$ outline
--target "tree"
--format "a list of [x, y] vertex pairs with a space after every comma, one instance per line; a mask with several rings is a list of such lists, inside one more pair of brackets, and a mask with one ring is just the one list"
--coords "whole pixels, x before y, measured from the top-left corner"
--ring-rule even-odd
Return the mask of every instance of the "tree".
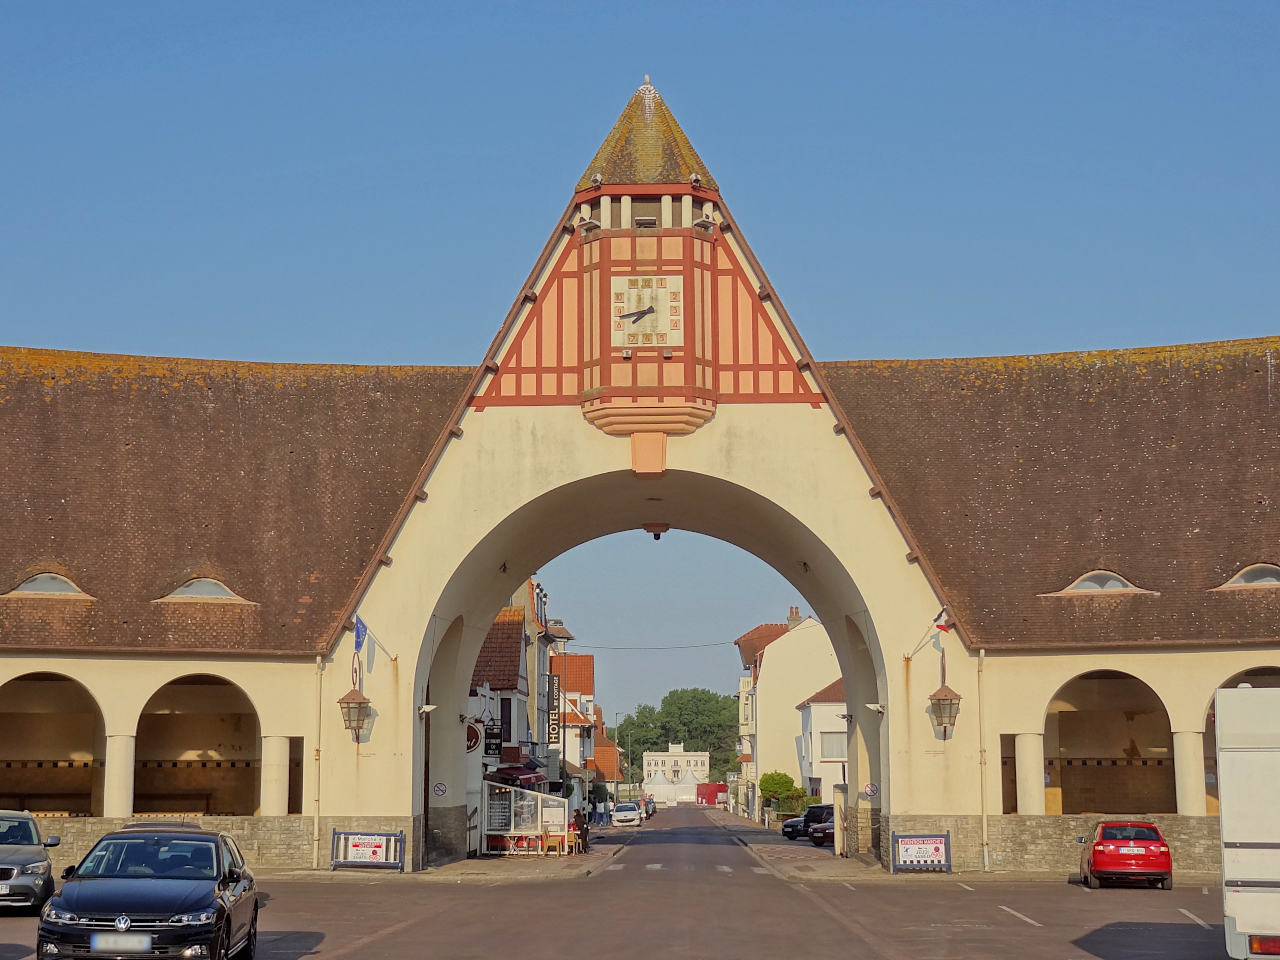
[[634, 715], [628, 715], [618, 727], [614, 738], [625, 754], [631, 783], [643, 780], [643, 752], [648, 751], [665, 751], [670, 743], [683, 743], [688, 751], [707, 751], [709, 755], [708, 778], [710, 782], [721, 782], [736, 763], [738, 714], [736, 699], [700, 687], [668, 691], [658, 709], [646, 704], [639, 706]]
[[793, 779], [789, 774], [777, 771], [762, 774], [759, 781], [759, 788], [761, 796], [767, 801], [777, 800], [781, 798], [789, 798], [795, 793], [797, 788]]

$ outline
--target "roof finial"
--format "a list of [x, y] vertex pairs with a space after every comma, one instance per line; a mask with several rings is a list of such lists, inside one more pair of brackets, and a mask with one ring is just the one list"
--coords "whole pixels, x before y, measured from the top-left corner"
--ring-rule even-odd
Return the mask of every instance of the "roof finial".
[[646, 73], [644, 76], [644, 84], [649, 86], [650, 82], [650, 75]]

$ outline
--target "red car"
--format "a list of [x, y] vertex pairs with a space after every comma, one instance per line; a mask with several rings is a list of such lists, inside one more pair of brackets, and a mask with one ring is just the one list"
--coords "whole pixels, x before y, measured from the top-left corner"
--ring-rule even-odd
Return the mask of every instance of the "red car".
[[812, 843], [817, 846], [823, 846], [829, 843], [834, 843], [835, 829], [835, 825], [833, 820], [829, 819], [821, 823], [816, 823], [809, 827], [808, 835]]
[[1154, 824], [1134, 821], [1103, 821], [1096, 825], [1091, 837], [1078, 837], [1077, 842], [1084, 845], [1081, 852], [1080, 871], [1081, 881], [1092, 889], [1098, 889], [1103, 880], [1126, 879], [1144, 880], [1167, 891], [1173, 887], [1170, 847]]

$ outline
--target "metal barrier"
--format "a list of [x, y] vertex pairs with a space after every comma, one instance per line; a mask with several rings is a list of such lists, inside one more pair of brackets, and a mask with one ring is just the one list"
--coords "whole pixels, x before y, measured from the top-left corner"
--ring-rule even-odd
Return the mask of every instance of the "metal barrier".
[[330, 871], [340, 867], [363, 867], [397, 869], [403, 874], [405, 847], [403, 831], [392, 833], [363, 833], [340, 831], [332, 831]]

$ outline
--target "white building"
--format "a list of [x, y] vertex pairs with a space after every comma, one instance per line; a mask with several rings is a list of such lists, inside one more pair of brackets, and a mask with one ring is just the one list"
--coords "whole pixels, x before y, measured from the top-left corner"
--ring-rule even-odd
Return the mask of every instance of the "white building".
[[834, 803], [834, 785], [847, 782], [848, 725], [844, 716], [846, 709], [843, 679], [838, 678], [796, 706], [800, 714], [801, 734], [800, 779], [797, 784], [813, 796], [821, 796], [823, 802]]
[[709, 770], [709, 752], [686, 752], [683, 743], [671, 743], [667, 752], [645, 751], [643, 757], [645, 778], [643, 785], [645, 794], [652, 794], [656, 802], [663, 803], [670, 801], [697, 803], [697, 784], [708, 782]]
[[751, 689], [739, 691], [739, 725], [744, 755], [751, 758], [743, 763], [743, 783], [741, 798], [745, 813], [754, 818], [760, 817], [759, 777], [776, 771], [789, 774], [799, 787], [807, 786], [800, 766], [803, 749], [801, 719], [794, 706], [814, 691], [842, 677], [832, 644], [822, 624], [811, 617], [801, 617], [798, 608], [792, 607], [786, 624], [762, 624], [736, 640], [745, 670], [750, 671]]

